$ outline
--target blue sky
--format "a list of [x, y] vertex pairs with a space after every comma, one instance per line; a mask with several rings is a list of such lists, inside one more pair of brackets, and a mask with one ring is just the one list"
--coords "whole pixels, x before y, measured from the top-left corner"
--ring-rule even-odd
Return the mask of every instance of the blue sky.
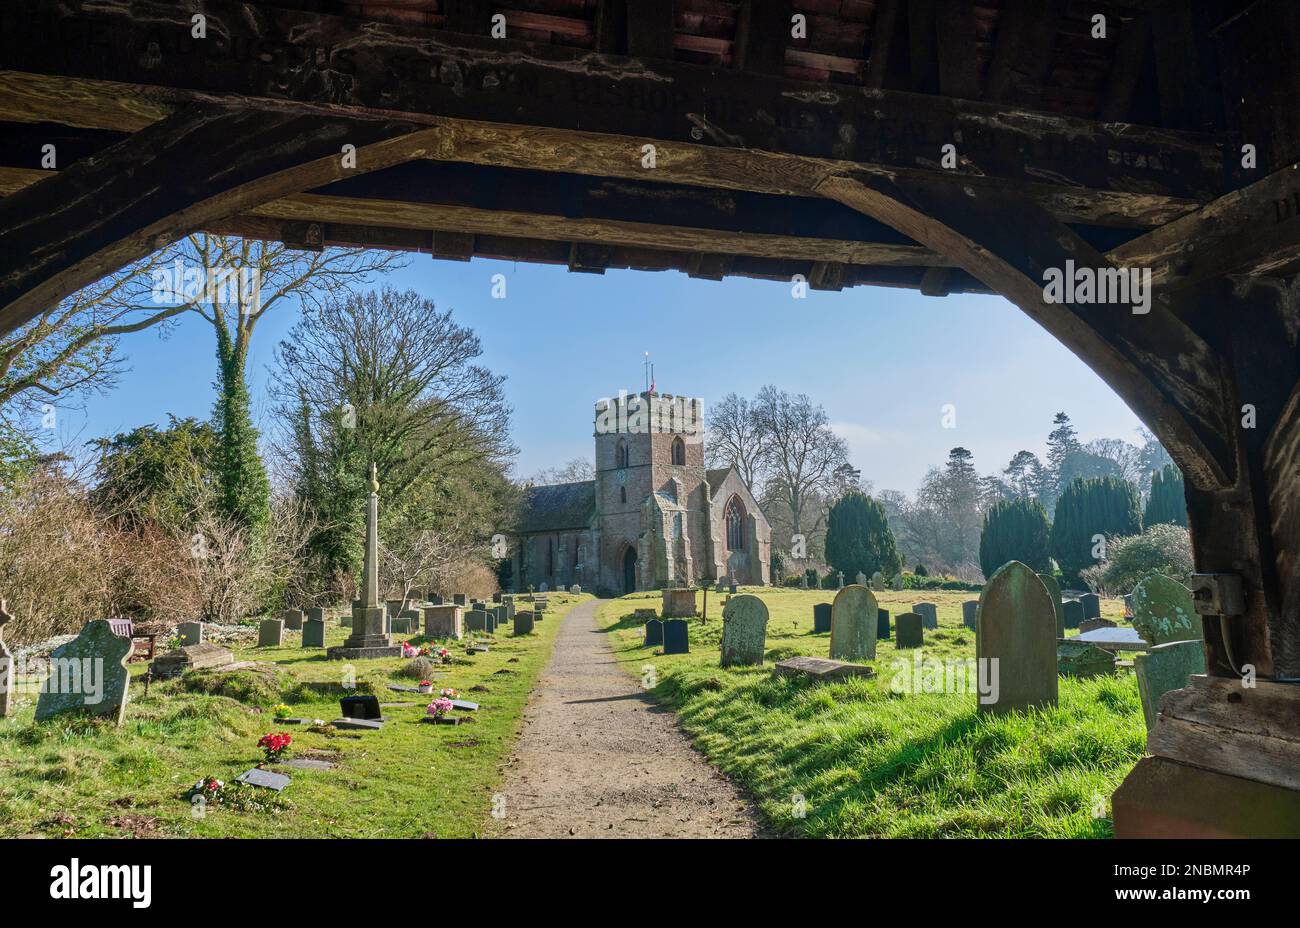
[[[1069, 412], [1083, 440], [1113, 436], [1137, 442], [1138, 419], [1093, 372], [1002, 298], [966, 295], [930, 299], [910, 290], [861, 287], [792, 300], [789, 284], [738, 279], [703, 281], [675, 272], [608, 271], [604, 276], [570, 273], [565, 268], [483, 260], [455, 264], [415, 255], [409, 266], [387, 277], [394, 286], [418, 289], [479, 333], [484, 347], [482, 362], [505, 376], [520, 475], [591, 454], [592, 406], [598, 398], [641, 388], [643, 352], [651, 351], [659, 390], [704, 398], [706, 418], [710, 401], [732, 391], [751, 396], [766, 383], [814, 397], [850, 445], [854, 464], [876, 488], [914, 491], [928, 467], [940, 464], [954, 445], [969, 447], [981, 472], [999, 469], [1022, 447], [1041, 453], [1055, 411]], [[166, 420], [166, 415], [206, 417], [210, 413], [215, 366], [211, 331], [199, 317], [186, 317], [164, 340], [148, 331], [122, 343], [131, 367], [115, 390], [59, 417], [60, 439], [84, 440]], [[265, 387], [273, 373], [273, 350], [297, 317], [297, 307], [284, 304], [266, 315], [256, 332], [249, 366], [256, 416], [265, 423]], [[957, 408], [957, 428], [942, 428], [942, 407], [950, 402]], [[506, 275], [507, 297], [492, 299], [491, 277]]]

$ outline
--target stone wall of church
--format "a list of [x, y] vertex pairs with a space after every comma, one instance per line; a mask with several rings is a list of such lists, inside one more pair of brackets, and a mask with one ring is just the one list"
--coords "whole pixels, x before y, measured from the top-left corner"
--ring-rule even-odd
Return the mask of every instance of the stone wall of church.
[[[770, 581], [771, 531], [756, 502], [737, 474], [730, 473], [714, 494], [712, 502], [712, 531], [711, 542], [717, 579], [725, 580], [732, 576], [742, 585], [767, 585]], [[726, 507], [733, 496], [739, 497], [746, 511], [745, 530], [745, 548], [740, 551], [729, 551], [726, 545]]]
[[529, 584], [539, 591], [544, 583], [548, 590], [566, 589], [576, 583], [586, 588], [593, 586], [597, 568], [591, 557], [596, 551], [592, 532], [588, 530], [571, 530], [548, 533], [540, 533], [524, 536], [520, 541], [514, 560], [515, 590], [519, 592], [527, 591]]

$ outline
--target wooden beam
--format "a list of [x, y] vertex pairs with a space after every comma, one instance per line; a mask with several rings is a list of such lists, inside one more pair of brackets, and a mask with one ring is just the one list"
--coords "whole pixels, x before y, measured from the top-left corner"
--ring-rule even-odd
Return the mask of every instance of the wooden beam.
[[607, 54], [622, 54], [626, 52], [625, 40], [627, 27], [626, 0], [598, 0], [595, 22], [595, 45], [596, 51]]
[[973, 0], [939, 0], [936, 19], [937, 47], [940, 92], [945, 96], [972, 100], [980, 97], [980, 84], [976, 57], [977, 51], [975, 12]]
[[910, 0], [907, 9], [907, 22], [909, 45], [909, 59], [910, 81], [907, 89], [920, 94], [934, 94], [938, 92], [938, 65], [936, 39], [936, 0]]
[[673, 42], [675, 31], [673, 0], [626, 0], [626, 16], [627, 22], [626, 45], [629, 56], [651, 59], [671, 59], [673, 55]]
[[894, 40], [899, 20], [898, 14], [901, 0], [879, 0], [876, 6], [874, 19], [872, 25], [872, 37], [868, 52], [868, 62], [865, 86], [872, 89], [883, 89], [889, 72], [890, 57], [894, 47]]
[[1001, 101], [1033, 105], [1039, 103], [1043, 83], [1049, 66], [1057, 30], [1065, 9], [1065, 0], [1045, 0], [1037, 4], [1012, 3], [1003, 5], [999, 13], [993, 51], [986, 81], [984, 99], [993, 102]]
[[737, 16], [736, 36], [734, 46], [733, 67], [743, 70], [780, 76], [784, 64], [786, 47], [790, 38], [792, 10], [791, 0], [742, 0]]
[[1107, 121], [1125, 121], [1129, 113], [1151, 39], [1150, 18], [1145, 15], [1139, 15], [1123, 23], [1107, 84], [1106, 92], [1098, 118]]
[[435, 131], [386, 120], [329, 119], [282, 112], [197, 107], [176, 113], [96, 155], [0, 201], [0, 334], [8, 333], [82, 287], [212, 221], [302, 189], [319, 186], [344, 176], [342, 146], [355, 145], [357, 171], [375, 170], [428, 153]]
[[1152, 13], [1152, 27], [1162, 125], [1172, 128], [1200, 128], [1205, 90], [1200, 67], [1193, 7], [1182, 0], [1156, 0]]

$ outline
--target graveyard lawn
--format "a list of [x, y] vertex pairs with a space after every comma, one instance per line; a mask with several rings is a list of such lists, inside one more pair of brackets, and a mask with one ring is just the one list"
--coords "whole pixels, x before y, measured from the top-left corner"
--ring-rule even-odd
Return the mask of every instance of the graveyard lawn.
[[[828, 657], [829, 633], [813, 634], [813, 604], [832, 601], [836, 592], [743, 587], [741, 591], [762, 597], [770, 610], [764, 665], [721, 669], [719, 662], [724, 594], [709, 593], [707, 620], [690, 619], [690, 655], [657, 656], [642, 644], [641, 620], [633, 618], [635, 608], [657, 607], [659, 594], [633, 594], [603, 604], [596, 618], [611, 636], [616, 657], [633, 675], [654, 681], [653, 695], [674, 710], [700, 750], [752, 796], [766, 824], [778, 835], [824, 837], [1109, 837], [1112, 833], [1108, 798], [1145, 751], [1145, 729], [1135, 677], [1126, 669], [1114, 678], [1060, 679], [1060, 706], [1046, 711], [992, 716], [977, 714], [975, 694], [894, 693], [895, 660], [975, 658], [975, 633], [962, 627], [961, 602], [976, 595], [936, 591], [887, 591], [874, 594], [893, 620], [917, 601], [937, 604], [939, 630], [926, 630], [924, 649], [896, 651], [893, 637], [878, 643], [874, 677], [824, 684], [773, 676], [774, 661], [801, 654]], [[1102, 600], [1102, 616], [1122, 624], [1123, 600]]]
[[[301, 649], [298, 632], [286, 631], [283, 647], [235, 649], [235, 661], [260, 661], [257, 668], [216, 675], [203, 672], [152, 686], [146, 698], [141, 677], [145, 664], [130, 664], [133, 676], [123, 728], [69, 714], [35, 725], [35, 696], [19, 696], [16, 714], [0, 720], [0, 836], [97, 837], [470, 837], [482, 834], [520, 727], [527, 698], [548, 658], [563, 614], [590, 595], [550, 594], [547, 616], [527, 638], [513, 638], [508, 625], [489, 638], [490, 651], [467, 659], [464, 642], [445, 644], [461, 662], [437, 669], [434, 696], [388, 690], [388, 684], [411, 685], [419, 682], [398, 675], [406, 661], [398, 658], [354, 662], [357, 689], [345, 692], [340, 685], [346, 662], [325, 660], [321, 649]], [[265, 733], [284, 731], [294, 739], [285, 758], [333, 761], [334, 769], [298, 769], [278, 763], [267, 768], [293, 777], [282, 795], [289, 807], [279, 812], [246, 812], [211, 806], [197, 819], [181, 795], [203, 775], [227, 782], [264, 759], [256, 741]], [[286, 703], [292, 716], [331, 721], [340, 717], [339, 696], [372, 691], [381, 703], [404, 702], [414, 705], [383, 708], [385, 727], [376, 732], [338, 731], [330, 735], [276, 722], [272, 708]], [[421, 723], [426, 706], [443, 686], [457, 689], [461, 699], [480, 703], [471, 723], [444, 726]], [[339, 625], [340, 609], [327, 612], [326, 645], [340, 645], [350, 630]]]

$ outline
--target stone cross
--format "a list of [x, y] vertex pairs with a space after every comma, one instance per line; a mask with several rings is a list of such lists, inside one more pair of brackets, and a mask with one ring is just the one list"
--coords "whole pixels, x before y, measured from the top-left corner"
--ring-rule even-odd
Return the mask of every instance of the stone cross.
[[389, 632], [387, 611], [379, 600], [378, 501], [379, 484], [376, 465], [372, 462], [370, 466], [365, 550], [363, 565], [362, 592], [359, 605], [354, 603], [352, 614], [352, 632], [342, 646], [328, 649], [327, 656], [331, 659], [353, 659], [400, 656], [400, 647], [393, 645]]
[[378, 514], [378, 492], [377, 465], [373, 461], [370, 466], [369, 493], [367, 504], [367, 522], [363, 569], [363, 587], [362, 604], [363, 608], [378, 608], [380, 604], [379, 597], [378, 566], [379, 562], [377, 530]]

